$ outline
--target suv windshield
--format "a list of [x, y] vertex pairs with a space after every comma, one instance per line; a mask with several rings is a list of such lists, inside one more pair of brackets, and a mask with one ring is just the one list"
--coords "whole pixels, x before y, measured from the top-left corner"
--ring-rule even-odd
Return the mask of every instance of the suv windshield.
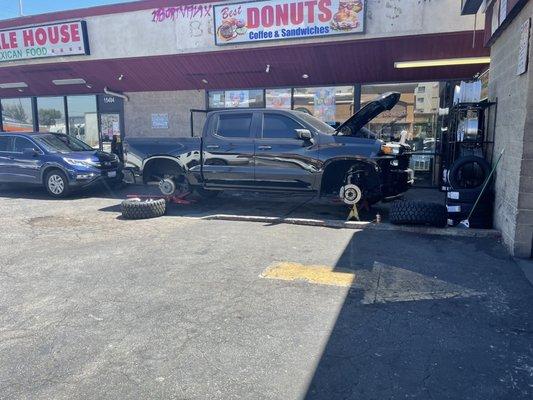
[[35, 136], [35, 140], [48, 151], [51, 152], [67, 153], [75, 151], [95, 151], [92, 147], [76, 138], [67, 135], [61, 134], [47, 134], [43, 135]]
[[316, 130], [322, 133], [333, 135], [336, 132], [334, 128], [315, 117], [306, 113], [298, 111], [293, 112], [297, 113], [298, 117], [303, 120], [310, 125]]

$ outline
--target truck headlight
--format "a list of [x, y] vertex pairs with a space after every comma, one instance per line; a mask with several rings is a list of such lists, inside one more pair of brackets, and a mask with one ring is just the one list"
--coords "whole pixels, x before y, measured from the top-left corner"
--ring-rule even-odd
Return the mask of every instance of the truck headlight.
[[401, 149], [397, 146], [392, 145], [388, 144], [384, 144], [381, 146], [381, 150], [382, 154], [389, 155], [398, 155], [400, 150]]

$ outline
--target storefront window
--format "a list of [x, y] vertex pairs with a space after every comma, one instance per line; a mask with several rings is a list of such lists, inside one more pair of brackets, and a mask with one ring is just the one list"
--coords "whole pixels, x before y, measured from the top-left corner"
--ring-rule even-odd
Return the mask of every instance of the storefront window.
[[85, 142], [93, 147], [99, 147], [98, 129], [98, 122], [96, 102], [96, 96], [69, 96], [67, 99], [67, 103], [69, 127], [69, 134]]
[[225, 107], [225, 103], [224, 92], [222, 91], [210, 91], [209, 94], [209, 108], [212, 109], [223, 108]]
[[300, 111], [308, 113], [333, 126], [337, 126], [349, 118], [354, 112], [354, 86], [344, 86], [342, 87], [326, 87], [298, 88], [294, 90], [294, 109]]
[[286, 89], [266, 89], [265, 93], [266, 108], [285, 109], [291, 109], [291, 89], [290, 88]]
[[39, 131], [44, 132], [66, 133], [66, 126], [64, 104], [64, 97], [42, 97], [37, 99], [37, 100]]
[[415, 178], [418, 185], [432, 185], [438, 177], [434, 176], [435, 166], [435, 154], [438, 126], [438, 111], [440, 104], [440, 98], [441, 86], [439, 82], [428, 82], [424, 83], [409, 83], [362, 86], [361, 107], [383, 93], [393, 91], [401, 93], [400, 101], [392, 110], [383, 112], [368, 124], [368, 128], [377, 134], [384, 141], [396, 141], [400, 139], [403, 131], [407, 133], [407, 142], [415, 153], [411, 159], [411, 168], [415, 170]]
[[31, 99], [29, 98], [19, 98], [17, 99], [3, 99], [0, 101], [1, 109], [3, 130], [9, 132], [17, 132], [15, 131], [24, 132], [33, 131], [33, 123]]
[[258, 90], [237, 90], [215, 91], [209, 92], [209, 108], [213, 109], [220, 108], [260, 108], [265, 106], [263, 89]]

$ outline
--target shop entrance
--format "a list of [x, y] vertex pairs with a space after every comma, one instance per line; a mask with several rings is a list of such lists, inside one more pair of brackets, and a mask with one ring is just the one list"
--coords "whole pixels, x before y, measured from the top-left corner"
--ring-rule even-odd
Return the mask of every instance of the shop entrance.
[[116, 154], [123, 161], [123, 150], [124, 128], [124, 110], [123, 99], [117, 97], [106, 95], [98, 95], [99, 129], [100, 149]]

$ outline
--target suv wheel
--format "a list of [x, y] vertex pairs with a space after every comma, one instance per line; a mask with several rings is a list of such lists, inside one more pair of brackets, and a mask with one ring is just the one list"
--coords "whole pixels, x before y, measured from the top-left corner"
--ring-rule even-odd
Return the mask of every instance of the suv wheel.
[[69, 194], [70, 190], [68, 185], [68, 181], [66, 175], [62, 171], [58, 170], [52, 170], [46, 174], [44, 182], [46, 190], [52, 197], [59, 198], [65, 197]]

